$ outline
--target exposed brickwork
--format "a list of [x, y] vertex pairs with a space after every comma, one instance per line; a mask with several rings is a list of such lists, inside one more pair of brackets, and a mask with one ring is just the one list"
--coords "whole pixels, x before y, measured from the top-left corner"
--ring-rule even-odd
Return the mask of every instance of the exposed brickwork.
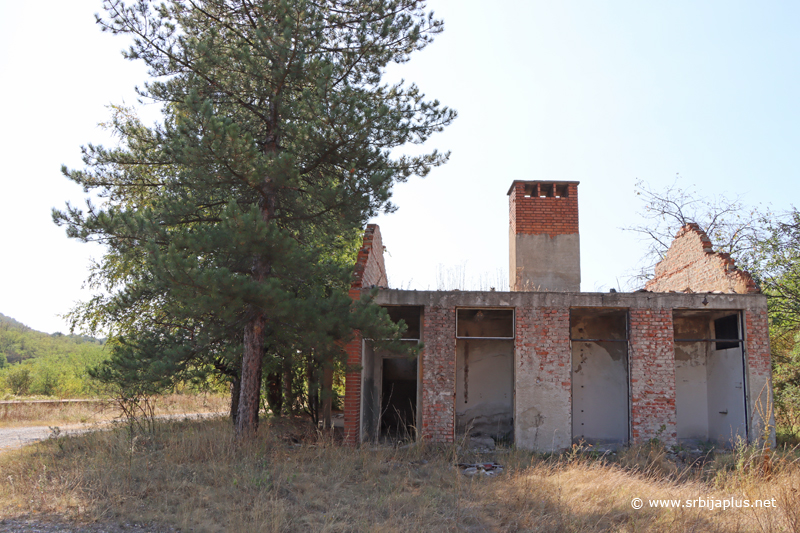
[[[512, 234], [546, 234], [552, 236], [578, 233], [578, 210], [577, 183], [573, 182], [562, 183], [531, 181], [515, 181], [509, 190], [510, 224]], [[553, 187], [565, 194], [560, 197], [556, 197], [553, 191]]]
[[569, 337], [569, 308], [557, 308], [547, 307], [541, 308], [523, 307], [516, 310], [516, 328], [515, 348], [518, 354], [517, 361], [518, 369], [527, 371], [534, 370], [538, 380], [549, 382], [565, 390], [570, 391], [570, 363], [571, 353]]
[[347, 372], [345, 379], [344, 420], [344, 440], [346, 444], [353, 445], [358, 445], [360, 434], [361, 381], [361, 373], [360, 369], [362, 352], [362, 338], [356, 331], [354, 337], [346, 346], [345, 349], [347, 356], [347, 365], [349, 369], [359, 369]]
[[646, 284], [645, 289], [654, 292], [713, 292], [736, 293], [754, 293], [759, 291], [750, 274], [737, 268], [729, 254], [713, 252], [712, 243], [704, 231], [697, 224], [692, 223], [680, 228], [664, 259], [655, 266], [655, 277]]
[[421, 434], [426, 441], [434, 443], [451, 443], [454, 439], [455, 404], [456, 350], [455, 325], [455, 307], [437, 307], [425, 306], [424, 311], [423, 334], [424, 350], [420, 356], [422, 361], [422, 385]]
[[[774, 445], [774, 421], [772, 401], [771, 368], [769, 341], [769, 330], [766, 309], [745, 311], [744, 315], [746, 344], [745, 344], [748, 373], [748, 405], [750, 413], [750, 419], [751, 441], [757, 441], [768, 436], [770, 443]], [[768, 428], [772, 435], [763, 435], [764, 428]]]
[[368, 224], [365, 230], [362, 246], [359, 251], [354, 271], [354, 277], [352, 287], [355, 289], [368, 288], [373, 286], [382, 287], [388, 287], [388, 281], [384, 261], [382, 240], [379, 226], [375, 224]]
[[[360, 298], [362, 288], [368, 288], [373, 286], [387, 287], [388, 283], [383, 256], [383, 246], [379, 226], [375, 224], [369, 224], [365, 230], [362, 246], [359, 250], [353, 274], [353, 279], [349, 293], [352, 299], [356, 300]], [[359, 442], [360, 426], [361, 386], [362, 340], [360, 334], [355, 332], [354, 337], [345, 347], [348, 368], [352, 370], [346, 374], [345, 389], [345, 403], [344, 424], [345, 440], [347, 444], [355, 445]]]
[[632, 308], [630, 312], [629, 350], [631, 395], [631, 436], [634, 443], [656, 438], [667, 444], [675, 444], [677, 435], [675, 392], [674, 333], [671, 308], [652, 308], [648, 309]]
[[569, 308], [539, 307], [518, 307], [516, 311], [515, 368], [516, 405], [526, 406], [516, 415], [515, 436], [517, 445], [524, 448], [547, 451], [569, 447], [571, 440], [571, 352], [569, 337]]

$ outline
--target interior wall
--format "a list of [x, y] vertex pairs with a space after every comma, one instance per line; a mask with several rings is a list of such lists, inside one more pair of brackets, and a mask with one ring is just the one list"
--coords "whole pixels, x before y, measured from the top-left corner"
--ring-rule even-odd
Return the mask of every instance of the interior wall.
[[470, 427], [470, 435], [479, 435], [490, 436], [496, 440], [513, 441], [513, 434], [514, 340], [476, 339], [456, 339], [456, 430], [461, 435]]
[[[716, 333], [714, 329], [714, 320], [723, 316], [730, 316], [732, 312], [687, 312], [676, 312], [673, 322], [675, 329], [675, 362], [676, 386], [677, 438], [682, 443], [713, 442], [723, 446], [730, 446], [738, 435], [745, 439], [747, 432], [745, 398], [744, 365], [742, 343], [738, 342], [735, 347], [717, 350]], [[681, 342], [680, 339], [693, 339], [689, 342]]]
[[676, 414], [677, 418], [677, 435], [678, 441], [704, 441], [708, 439], [709, 430], [708, 407], [707, 358], [707, 353], [708, 342], [696, 342], [694, 343], [675, 343]]
[[734, 443], [738, 437], [746, 438], [746, 421], [744, 375], [742, 343], [735, 347], [719, 350], [715, 349], [719, 343], [709, 343], [708, 380], [708, 417], [709, 439], [718, 443], [730, 445]]
[[591, 444], [619, 444], [626, 443], [628, 439], [628, 391], [627, 344], [618, 342], [573, 342], [572, 348], [573, 394], [573, 442], [584, 441]]
[[572, 432], [573, 442], [586, 442], [592, 444], [623, 444], [628, 441], [629, 427], [628, 363], [626, 310], [573, 309], [570, 318], [570, 334], [572, 341]]

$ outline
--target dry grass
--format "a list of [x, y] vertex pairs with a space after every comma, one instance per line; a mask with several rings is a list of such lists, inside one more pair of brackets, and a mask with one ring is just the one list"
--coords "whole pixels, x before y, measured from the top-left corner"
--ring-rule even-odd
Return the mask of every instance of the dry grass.
[[[489, 457], [507, 466], [500, 477], [465, 477], [453, 463], [476, 458], [457, 454], [457, 448], [443, 449], [423, 446], [349, 450], [283, 420], [261, 429], [258, 439], [237, 446], [227, 419], [160, 423], [153, 435], [132, 435], [123, 429], [52, 440], [0, 456], [0, 517], [24, 514], [62, 515], [78, 521], [131, 521], [166, 524], [196, 531], [419, 531], [666, 532], [800, 532], [800, 468], [792, 453], [762, 455], [748, 449], [707, 461], [703, 467], [681, 469], [665, 457], [662, 449], [645, 447], [627, 451], [612, 463], [577, 453], [544, 457], [516, 450], [501, 451]], [[664, 509], [648, 507], [647, 499], [776, 499], [776, 509]], [[630, 501], [636, 497], [646, 500], [643, 510], [633, 510]]]
[[[120, 417], [120, 408], [112, 401], [100, 401], [96, 402], [50, 403], [8, 403], [0, 404], [0, 428], [31, 426], [45, 426], [83, 424], [90, 424], [103, 421], [113, 420]], [[189, 413], [226, 411], [229, 407], [229, 397], [222, 395], [192, 394], [174, 394], [155, 398], [156, 415], [180, 415]]]

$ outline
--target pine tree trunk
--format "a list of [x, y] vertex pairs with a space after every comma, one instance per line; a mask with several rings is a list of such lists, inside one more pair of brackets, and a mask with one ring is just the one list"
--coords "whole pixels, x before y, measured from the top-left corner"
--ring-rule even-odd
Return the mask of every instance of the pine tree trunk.
[[264, 331], [266, 323], [266, 318], [262, 312], [256, 312], [245, 326], [244, 335], [244, 350], [242, 362], [241, 387], [236, 424], [237, 436], [241, 438], [255, 435], [258, 424], [258, 412], [260, 405], [260, 393], [262, 373], [262, 364], [264, 349]]
[[[242, 438], [255, 435], [257, 429], [262, 375], [262, 364], [264, 355], [266, 328], [266, 315], [262, 309], [252, 305], [249, 322], [245, 325], [241, 377], [241, 389], [236, 429], [237, 438]], [[262, 219], [267, 226], [271, 223], [275, 210], [275, 197], [269, 176], [265, 178], [261, 188], [260, 212]], [[264, 283], [270, 275], [271, 266], [264, 256], [256, 255], [253, 262], [252, 273], [253, 280], [259, 283]], [[265, 153], [278, 151], [278, 138], [270, 134], [263, 147]], [[272, 124], [277, 124], [277, 107], [274, 102], [271, 108]]]

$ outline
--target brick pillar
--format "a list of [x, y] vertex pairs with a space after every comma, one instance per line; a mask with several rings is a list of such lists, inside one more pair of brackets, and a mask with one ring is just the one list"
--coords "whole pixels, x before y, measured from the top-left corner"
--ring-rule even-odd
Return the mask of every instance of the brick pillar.
[[630, 312], [630, 330], [629, 347], [631, 398], [631, 436], [634, 443], [646, 441], [653, 438], [658, 438], [667, 445], [676, 444], [677, 430], [675, 396], [674, 332], [671, 309], [640, 309], [632, 308]]
[[[378, 226], [374, 224], [368, 224], [365, 230], [362, 246], [359, 250], [353, 272], [353, 279], [349, 293], [352, 300], [360, 300], [362, 287], [380, 286], [384, 287], [388, 285], [383, 258], [383, 249], [380, 231]], [[362, 339], [360, 334], [356, 331], [353, 338], [344, 348], [347, 355], [347, 365], [349, 370], [346, 374], [345, 385], [345, 411], [344, 415], [345, 443], [353, 445], [358, 445], [360, 438], [361, 408], [361, 375], [362, 355]]]
[[578, 213], [577, 182], [514, 181], [509, 191], [509, 235], [510, 287], [512, 291], [563, 291], [576, 292], [580, 290], [580, 255]]
[[420, 356], [422, 360], [422, 389], [421, 434], [426, 441], [434, 443], [453, 443], [454, 437], [456, 354], [455, 323], [455, 308], [432, 307], [426, 306], [424, 310], [423, 340], [424, 348]]
[[774, 408], [772, 398], [772, 387], [768, 321], [766, 308], [748, 310], [744, 311], [745, 333], [745, 350], [748, 374], [747, 378], [748, 388], [748, 424], [750, 441], [760, 443], [766, 440], [770, 445], [775, 446], [774, 419]]
[[568, 308], [547, 308], [517, 307], [516, 312], [515, 362], [515, 415], [515, 443], [517, 447], [544, 452], [557, 451], [569, 447], [571, 443], [571, 356]]
[[362, 353], [362, 339], [360, 334], [356, 332], [353, 339], [344, 347], [347, 355], [347, 363], [348, 369], [359, 369], [346, 372], [345, 380], [344, 419], [344, 440], [345, 444], [356, 446], [360, 439], [360, 418], [361, 396], [361, 373], [360, 369]]

